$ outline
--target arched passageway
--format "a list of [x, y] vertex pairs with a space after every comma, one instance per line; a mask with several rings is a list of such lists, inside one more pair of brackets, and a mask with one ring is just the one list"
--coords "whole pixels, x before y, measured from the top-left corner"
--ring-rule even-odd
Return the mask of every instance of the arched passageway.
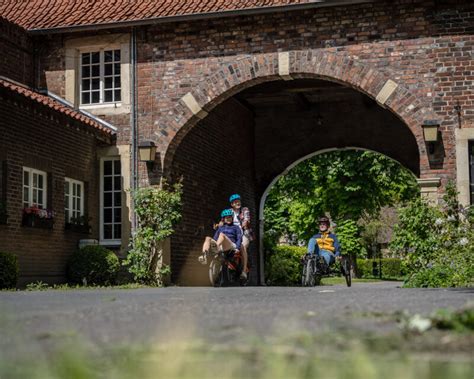
[[[183, 219], [171, 240], [171, 253], [172, 281], [181, 284], [207, 284], [206, 272], [196, 261], [204, 237], [212, 233], [212, 225], [216, 220], [221, 209], [228, 206], [227, 199], [230, 194], [237, 192], [243, 196], [245, 205], [251, 209], [253, 216], [253, 225], [258, 234], [258, 215], [262, 197], [271, 182], [293, 163], [311, 154], [329, 149], [359, 148], [376, 151], [396, 160], [419, 176], [420, 170], [420, 154], [416, 139], [412, 132], [399, 118], [366, 95], [342, 84], [326, 80], [305, 78], [291, 81], [273, 81], [255, 85], [238, 93], [216, 106], [208, 115], [181, 134], [175, 136], [177, 142], [172, 159], [165, 163], [165, 172], [173, 181], [182, 178], [184, 187], [184, 206]], [[252, 281], [258, 283], [261, 261], [257, 242], [252, 247]]]

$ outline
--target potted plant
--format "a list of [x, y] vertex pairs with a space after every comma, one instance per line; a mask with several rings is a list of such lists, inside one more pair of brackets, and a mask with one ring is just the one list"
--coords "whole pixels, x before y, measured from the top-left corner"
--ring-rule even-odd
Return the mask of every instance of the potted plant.
[[2, 201], [0, 201], [0, 224], [7, 224], [7, 219], [8, 219], [6, 203]]
[[36, 205], [32, 205], [34, 206], [28, 207], [23, 209], [22, 226], [32, 227], [39, 228], [48, 229], [52, 229], [54, 224], [54, 211], [46, 209], [41, 209]]
[[90, 234], [90, 222], [88, 222], [92, 219], [90, 218], [85, 215], [77, 217], [72, 217], [69, 222], [65, 222], [65, 230], [69, 230], [75, 232], [86, 234]]

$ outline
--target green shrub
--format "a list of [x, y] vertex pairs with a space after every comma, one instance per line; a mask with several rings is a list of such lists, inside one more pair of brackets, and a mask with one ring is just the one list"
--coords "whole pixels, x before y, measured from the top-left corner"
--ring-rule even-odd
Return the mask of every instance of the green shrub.
[[75, 284], [100, 285], [107, 285], [115, 283], [120, 266], [119, 261], [115, 253], [101, 246], [95, 245], [90, 246], [86, 246], [74, 253], [69, 260], [68, 269], [68, 277], [70, 282]]
[[474, 277], [474, 221], [468, 212], [458, 204], [456, 189], [453, 183], [449, 183], [446, 187], [446, 194], [444, 198], [445, 207], [432, 206], [420, 199], [411, 202], [405, 207], [399, 210], [400, 220], [394, 231], [394, 237], [390, 247], [393, 253], [405, 255], [404, 265], [408, 275], [404, 286], [411, 287], [460, 287], [473, 285]]
[[267, 258], [266, 277], [267, 284], [278, 286], [293, 286], [301, 284], [301, 273], [302, 269], [301, 262], [301, 258], [305, 255], [307, 250], [306, 247], [286, 246], [280, 245], [282, 246], [275, 246]]
[[15, 288], [18, 278], [19, 270], [17, 258], [16, 256], [10, 253], [0, 252], [0, 289]]
[[[395, 279], [400, 278], [404, 276], [404, 268], [401, 259], [393, 258], [384, 258], [380, 260], [378, 259], [373, 260], [369, 259], [357, 259], [357, 276], [360, 278], [374, 278], [374, 262], [377, 272], [377, 274], [380, 269], [380, 264], [382, 268], [382, 279]], [[376, 275], [379, 277], [380, 273]]]

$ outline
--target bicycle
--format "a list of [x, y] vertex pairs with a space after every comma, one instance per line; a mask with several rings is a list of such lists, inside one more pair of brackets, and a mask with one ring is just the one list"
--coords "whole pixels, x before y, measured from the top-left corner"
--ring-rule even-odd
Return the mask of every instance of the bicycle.
[[[302, 281], [302, 286], [308, 287], [312, 287], [320, 284], [321, 280], [323, 276], [328, 276], [335, 273], [330, 267], [329, 268], [322, 257], [318, 257], [314, 254], [306, 255], [303, 260]], [[343, 255], [340, 262], [340, 267], [341, 273], [344, 277], [348, 287], [351, 287], [352, 282], [351, 265], [351, 259], [349, 255]]]
[[209, 277], [211, 285], [215, 287], [222, 287], [226, 286], [239, 285], [243, 286], [247, 284], [247, 280], [240, 279], [240, 275], [243, 270], [242, 257], [239, 250], [232, 250], [228, 251], [218, 252], [211, 258], [209, 265]]

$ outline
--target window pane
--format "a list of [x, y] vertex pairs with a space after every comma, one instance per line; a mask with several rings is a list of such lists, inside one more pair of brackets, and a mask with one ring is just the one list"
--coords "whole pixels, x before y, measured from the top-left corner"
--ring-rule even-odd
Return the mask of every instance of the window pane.
[[114, 174], [116, 175], [120, 175], [121, 173], [121, 164], [120, 160], [115, 160], [114, 163]]
[[29, 173], [27, 171], [23, 171], [23, 184], [28, 186], [29, 184]]
[[32, 197], [34, 198], [32, 200], [34, 205], [35, 203], [37, 206], [38, 202], [37, 190], [33, 190], [33, 195]]
[[121, 237], [121, 224], [115, 224], [114, 227], [114, 239], [120, 239]]
[[90, 53], [83, 53], [82, 56], [82, 64], [89, 64], [90, 62]]
[[38, 187], [44, 189], [44, 176], [42, 175], [38, 175], [39, 179], [38, 177], [39, 181], [37, 182], [39, 183]]
[[111, 191], [112, 189], [112, 177], [104, 177], [104, 191]]
[[120, 73], [120, 63], [115, 63], [114, 66], [114, 73], [115, 75], [119, 75]]
[[121, 221], [121, 208], [115, 208], [114, 211], [114, 223], [120, 223]]
[[114, 60], [116, 61], [120, 61], [121, 57], [121, 51], [119, 50], [114, 50]]
[[66, 222], [69, 222], [70, 220], [69, 212], [66, 208], [65, 213], [65, 218]]
[[90, 80], [88, 79], [83, 79], [82, 82], [82, 90], [90, 90]]
[[107, 89], [113, 88], [112, 87], [113, 79], [112, 77], [109, 77], [105, 78], [104, 88]]
[[43, 192], [42, 190], [38, 190], [38, 205], [44, 205], [43, 196]]
[[119, 88], [121, 85], [120, 76], [116, 76], [115, 78], [114, 76], [114, 86], [115, 88]]
[[92, 94], [92, 103], [99, 103], [100, 101], [100, 95], [99, 91], [93, 91]]
[[113, 68], [112, 64], [106, 64], [104, 67], [104, 75], [109, 76], [107, 75], [112, 75], [112, 66]]
[[87, 78], [90, 77], [90, 66], [83, 66], [82, 69], [82, 76], [83, 78]]
[[82, 93], [82, 104], [90, 104], [90, 94], [89, 92], [86, 92]]
[[110, 209], [104, 209], [104, 221], [105, 223], [109, 223], [112, 222], [112, 209], [108, 208]]
[[112, 175], [112, 165], [113, 161], [107, 160], [109, 161], [104, 161], [104, 175]]
[[99, 63], [100, 61], [100, 53], [98, 52], [93, 52], [95, 53], [91, 53], [91, 58], [92, 58], [91, 62], [94, 63]]
[[33, 174], [33, 187], [38, 187], [38, 175], [34, 173]]
[[104, 92], [104, 101], [107, 102], [112, 102], [113, 100], [113, 91], [109, 90]]
[[115, 99], [113, 100], [117, 101], [121, 101], [121, 90], [119, 89], [114, 91], [115, 93]]
[[114, 206], [116, 207], [120, 207], [121, 205], [121, 193], [119, 192], [114, 194]]
[[81, 186], [82, 187], [81, 185], [77, 184], [77, 196], [79, 197], [83, 196], [82, 195], [81, 191], [82, 192]]
[[112, 193], [110, 192], [108, 193], [104, 193], [104, 200], [103, 198], [104, 204], [103, 202], [104, 207], [111, 207], [112, 205]]
[[111, 50], [107, 51], [104, 51], [104, 61], [107, 62], [111, 62], [113, 59], [113, 51]]
[[96, 78], [91, 80], [92, 84], [92, 89], [95, 90], [99, 90], [100, 88], [100, 79], [98, 78]]
[[92, 76], [95, 77], [99, 77], [100, 75], [100, 65], [93, 65], [92, 68]]
[[108, 224], [110, 225], [104, 225], [103, 229], [104, 231], [104, 239], [112, 239], [112, 225]]
[[23, 190], [23, 200], [25, 203], [29, 203], [29, 189], [28, 187], [24, 187]]
[[115, 176], [114, 179], [114, 190], [117, 191], [121, 190], [121, 177], [119, 176]]

